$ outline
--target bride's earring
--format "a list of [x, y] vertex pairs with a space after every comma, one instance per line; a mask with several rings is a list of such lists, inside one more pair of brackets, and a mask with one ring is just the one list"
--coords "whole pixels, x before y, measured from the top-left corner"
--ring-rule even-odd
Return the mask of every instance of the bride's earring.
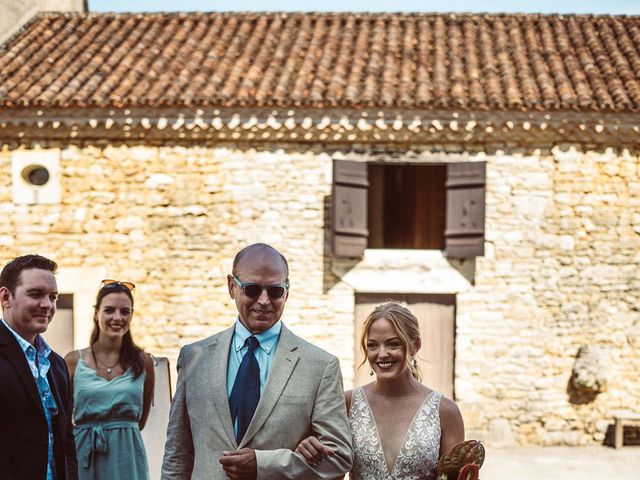
[[413, 357], [411, 363], [411, 364], [413, 368], [417, 368], [417, 361], [415, 357]]
[[374, 373], [373, 369], [370, 369], [370, 371], [369, 375], [372, 376], [374, 375]]

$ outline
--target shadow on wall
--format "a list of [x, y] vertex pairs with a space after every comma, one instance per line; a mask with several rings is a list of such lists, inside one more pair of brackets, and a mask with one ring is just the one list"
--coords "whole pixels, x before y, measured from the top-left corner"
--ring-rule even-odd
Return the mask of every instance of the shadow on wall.
[[457, 271], [462, 276], [472, 285], [476, 285], [475, 284], [476, 257], [461, 259], [447, 259], [447, 260], [451, 267]]
[[[323, 203], [323, 223], [324, 227], [323, 258], [323, 267], [324, 271], [323, 280], [323, 294], [327, 294], [340, 280], [332, 271], [332, 238], [331, 215], [331, 195], [325, 195]], [[361, 260], [356, 258], [348, 260], [350, 262], [349, 269], [353, 268]]]
[[569, 403], [576, 405], [583, 405], [588, 404], [594, 401], [597, 396], [599, 392], [590, 390], [580, 389], [575, 386], [574, 381], [574, 376], [572, 375], [567, 384], [566, 390], [569, 397]]
[[572, 373], [567, 386], [567, 391], [570, 403], [578, 405], [588, 404], [594, 401], [597, 395], [607, 389], [611, 375], [610, 367], [610, 363], [606, 350], [597, 345], [583, 345], [579, 349], [576, 355]]

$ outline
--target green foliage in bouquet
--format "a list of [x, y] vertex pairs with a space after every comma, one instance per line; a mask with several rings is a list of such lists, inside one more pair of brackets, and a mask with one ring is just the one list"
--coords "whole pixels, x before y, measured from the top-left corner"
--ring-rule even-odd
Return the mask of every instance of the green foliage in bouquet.
[[437, 470], [438, 480], [478, 480], [479, 476], [479, 471], [485, 459], [485, 449], [481, 442], [474, 440], [468, 440], [457, 444], [448, 452], [443, 454], [440, 458], [437, 465]]

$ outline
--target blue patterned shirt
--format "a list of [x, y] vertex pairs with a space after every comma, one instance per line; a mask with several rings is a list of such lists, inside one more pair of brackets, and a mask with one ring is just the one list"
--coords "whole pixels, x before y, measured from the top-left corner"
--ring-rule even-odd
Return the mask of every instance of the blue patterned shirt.
[[41, 336], [37, 335], [34, 342], [35, 346], [29, 343], [16, 332], [2, 319], [4, 324], [14, 336], [24, 353], [37, 386], [45, 414], [48, 427], [48, 454], [47, 473], [46, 480], [55, 480], [55, 461], [53, 449], [54, 434], [53, 433], [53, 422], [58, 413], [57, 405], [48, 381], [47, 376], [50, 366], [49, 355], [53, 352], [51, 348]]

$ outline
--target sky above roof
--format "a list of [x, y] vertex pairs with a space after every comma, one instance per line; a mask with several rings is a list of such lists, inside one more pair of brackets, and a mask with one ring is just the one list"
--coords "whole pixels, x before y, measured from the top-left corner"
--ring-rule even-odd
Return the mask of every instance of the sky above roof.
[[271, 0], [267, 2], [256, 0], [213, 1], [199, 0], [89, 0], [89, 10], [97, 12], [144, 12], [197, 11], [326, 11], [381, 12], [506, 12], [541, 13], [579, 13], [640, 15], [640, 0], [540, 0], [536, 1], [526, 0], [495, 0], [491, 2], [484, 0], [449, 0], [445, 2], [428, 0], [307, 0]]

